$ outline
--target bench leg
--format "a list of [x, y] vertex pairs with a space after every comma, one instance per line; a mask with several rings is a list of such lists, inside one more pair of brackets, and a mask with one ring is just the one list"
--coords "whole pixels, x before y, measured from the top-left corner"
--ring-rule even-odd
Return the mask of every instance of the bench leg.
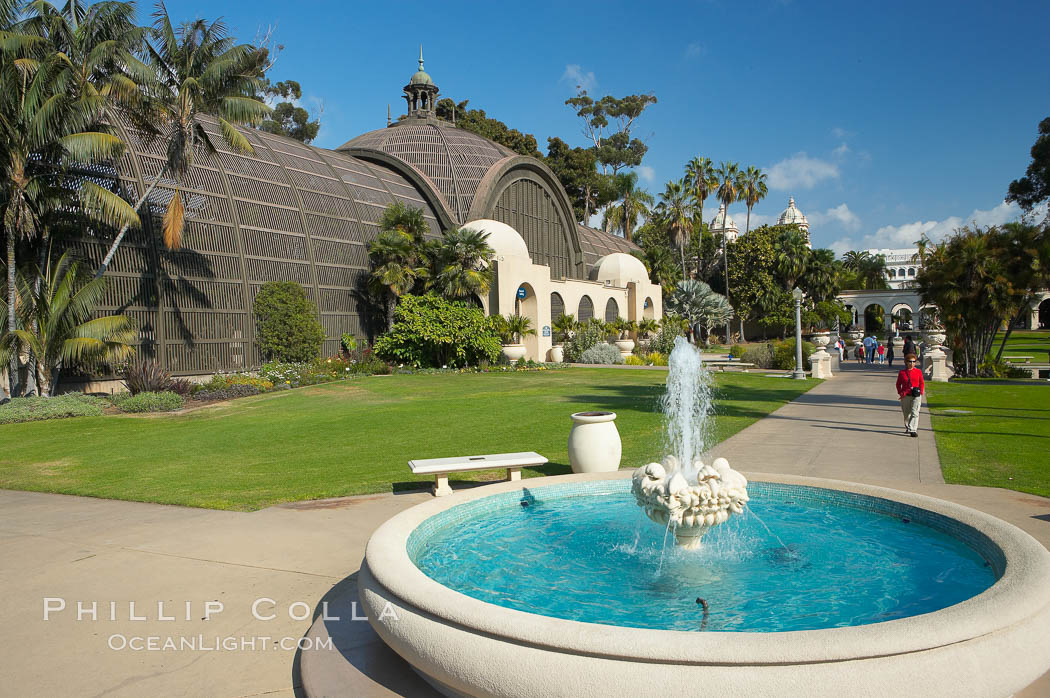
[[519, 467], [513, 468], [507, 468], [507, 481], [521, 481], [521, 471]]
[[448, 483], [448, 474], [439, 474], [435, 476], [435, 484], [432, 490], [435, 497], [440, 497], [454, 494]]

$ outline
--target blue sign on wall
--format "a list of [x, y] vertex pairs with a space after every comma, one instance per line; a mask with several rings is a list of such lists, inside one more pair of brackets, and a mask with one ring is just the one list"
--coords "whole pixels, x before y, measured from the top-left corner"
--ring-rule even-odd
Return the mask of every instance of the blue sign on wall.
[[527, 290], [524, 286], [520, 286], [517, 291], [517, 299], [525, 299], [527, 296]]
[[551, 335], [551, 330], [550, 326], [543, 326], [542, 331], [542, 336], [545, 337], [550, 337]]

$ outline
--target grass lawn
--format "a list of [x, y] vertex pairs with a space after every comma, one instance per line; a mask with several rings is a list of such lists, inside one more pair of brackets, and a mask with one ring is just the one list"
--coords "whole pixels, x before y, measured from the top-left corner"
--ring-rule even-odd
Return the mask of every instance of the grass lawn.
[[[1050, 383], [991, 384], [979, 381], [959, 381], [948, 383], [927, 383], [928, 399], [940, 459], [945, 480], [951, 483], [1005, 488], [1050, 497]], [[946, 411], [959, 410], [966, 413]]]
[[[252, 510], [280, 502], [415, 488], [426, 478], [413, 477], [406, 466], [409, 459], [534, 450], [550, 459], [548, 466], [523, 473], [527, 476], [568, 473], [567, 444], [572, 412], [597, 409], [615, 410], [623, 445], [622, 467], [636, 467], [662, 455], [662, 422], [658, 406], [667, 372], [658, 370], [570, 369], [556, 371], [476, 374], [401, 375], [365, 378], [240, 399], [181, 414], [88, 417], [0, 426], [0, 441], [13, 446], [0, 453], [0, 487], [225, 509]], [[719, 402], [714, 437], [720, 442], [813, 386], [819, 381], [789, 381], [748, 374], [719, 374], [716, 379]], [[505, 470], [461, 475], [458, 479], [494, 479], [504, 477]]]
[[[1013, 356], [1033, 356], [1032, 363], [1046, 363], [1050, 357], [1050, 331], [1015, 330], [1011, 334], [1003, 353], [1003, 360], [1008, 359]], [[991, 359], [997, 353], [1005, 332], [999, 332], [992, 346], [991, 353]]]

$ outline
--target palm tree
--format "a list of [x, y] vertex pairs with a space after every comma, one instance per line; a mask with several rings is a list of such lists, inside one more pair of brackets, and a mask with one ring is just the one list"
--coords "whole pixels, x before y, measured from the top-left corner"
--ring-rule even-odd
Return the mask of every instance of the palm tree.
[[747, 207], [747, 217], [745, 233], [749, 232], [749, 227], [750, 215], [753, 207], [768, 194], [768, 188], [766, 182], [767, 175], [757, 168], [749, 165], [747, 169], [742, 175], [740, 197], [745, 203]]
[[621, 229], [627, 242], [631, 240], [632, 227], [639, 217], [647, 217], [654, 202], [653, 196], [645, 190], [637, 187], [638, 175], [634, 172], [617, 174], [614, 181], [619, 203], [606, 209], [603, 225], [608, 229]]
[[810, 254], [807, 265], [800, 279], [800, 284], [806, 291], [808, 296], [818, 303], [831, 300], [840, 292], [838, 264], [833, 253], [830, 249], [816, 249]]
[[729, 322], [734, 312], [726, 297], [713, 291], [708, 284], [692, 279], [687, 279], [679, 282], [668, 301], [668, 307], [671, 312], [687, 320], [689, 324], [689, 333], [692, 334], [694, 327], [702, 327], [705, 331], [705, 344], [709, 344], [710, 330], [715, 326]]
[[633, 255], [642, 261], [645, 265], [651, 281], [661, 286], [665, 296], [670, 295], [675, 283], [680, 277], [677, 261], [674, 259], [673, 252], [666, 245], [660, 244], [643, 248], [641, 251], [637, 250], [632, 251]]
[[92, 278], [90, 271], [68, 250], [52, 265], [45, 265], [35, 278], [19, 273], [17, 282], [18, 310], [21, 328], [10, 330], [11, 325], [4, 326], [0, 335], [0, 352], [14, 354], [27, 351], [36, 359], [30, 368], [36, 376], [42, 394], [53, 395], [63, 370], [79, 365], [91, 368], [100, 363], [110, 364], [127, 359], [134, 351], [138, 333], [127, 316], [108, 316], [92, 318], [94, 310], [101, 301], [105, 290], [105, 279]]
[[503, 343], [506, 344], [519, 344], [524, 337], [536, 334], [536, 330], [531, 327], [531, 320], [529, 317], [515, 314], [509, 314], [505, 316], [495, 316], [500, 319], [495, 321]]
[[794, 288], [809, 266], [810, 257], [812, 252], [806, 242], [805, 236], [797, 228], [785, 231], [779, 235], [775, 243], [777, 271], [784, 283], [787, 291]]
[[566, 314], [562, 313], [552, 322], [552, 327], [554, 335], [554, 343], [558, 344], [562, 343], [572, 335], [578, 329], [578, 323], [575, 318], [574, 314]]
[[496, 254], [486, 241], [488, 234], [483, 232], [457, 228], [445, 232], [441, 240], [437, 242], [430, 252], [430, 269], [427, 283], [429, 288], [450, 299], [461, 300], [488, 293], [494, 274], [489, 265]]
[[[135, 211], [142, 205], [165, 175], [173, 180], [174, 192], [162, 219], [162, 237], [166, 248], [174, 250], [180, 248], [185, 216], [185, 206], [180, 191], [200, 151], [216, 156], [217, 151], [211, 137], [204, 128], [202, 114], [210, 114], [218, 120], [223, 140], [239, 153], [252, 153], [253, 149], [246, 136], [235, 127], [239, 124], [256, 125], [272, 110], [254, 97], [262, 88], [264, 53], [250, 44], [235, 45], [221, 20], [209, 23], [201, 19], [174, 28], [163, 3], [158, 0], [150, 41], [145, 43], [148, 63], [155, 76], [150, 95], [151, 116], [158, 123], [155, 130], [166, 148], [166, 160], [148, 187], [135, 204]], [[99, 276], [105, 272], [126, 232], [125, 226], [119, 232], [97, 272]]]
[[401, 202], [396, 202], [385, 209], [379, 221], [380, 233], [369, 245], [369, 257], [371, 269], [367, 284], [372, 296], [379, 299], [378, 303], [389, 326], [391, 303], [401, 296], [410, 292], [427, 279], [429, 275], [423, 253], [426, 233], [430, 230], [421, 209], [410, 207]]
[[694, 158], [686, 165], [685, 176], [685, 181], [696, 212], [698, 240], [697, 257], [697, 273], [699, 273], [701, 263], [700, 258], [700, 245], [699, 241], [702, 237], [704, 220], [703, 215], [704, 201], [716, 190], [718, 185], [713, 164], [709, 158], [699, 156]]
[[688, 235], [692, 207], [683, 182], [679, 180], [666, 183], [665, 190], [660, 196], [661, 201], [658, 207], [660, 215], [669, 227], [673, 238], [679, 246], [681, 261], [682, 276], [686, 277], [686, 268], [684, 248]]
[[[74, 193], [85, 203], [84, 213], [99, 223], [116, 226], [135, 223], [137, 216], [118, 196], [81, 176], [74, 167], [110, 162], [123, 152], [123, 143], [99, 122], [108, 97], [121, 89], [106, 81], [106, 71], [100, 68], [87, 75], [76, 70], [77, 53], [96, 40], [102, 43], [92, 51], [104, 55], [108, 45], [99, 38], [85, 39], [83, 33], [103, 34], [103, 23], [87, 23], [71, 37], [49, 4], [34, 3], [27, 19], [16, 23], [16, 6], [8, 1], [0, 4], [4, 35], [0, 54], [0, 132], [0, 168], [3, 172], [0, 197], [7, 247], [7, 327], [16, 330], [16, 256], [18, 240], [47, 236], [46, 220], [50, 214], [59, 214], [69, 209], [69, 194]], [[18, 353], [11, 353], [9, 365], [12, 391], [17, 386]]]
[[[722, 224], [723, 236], [722, 245], [726, 295], [727, 301], [730, 295], [728, 268], [728, 256], [727, 252], [728, 242], [725, 230], [725, 225], [729, 205], [738, 200], [741, 188], [741, 174], [737, 164], [723, 161], [715, 173], [718, 184], [717, 195], [724, 207]], [[728, 319], [726, 325], [726, 342], [732, 344], [731, 331]]]

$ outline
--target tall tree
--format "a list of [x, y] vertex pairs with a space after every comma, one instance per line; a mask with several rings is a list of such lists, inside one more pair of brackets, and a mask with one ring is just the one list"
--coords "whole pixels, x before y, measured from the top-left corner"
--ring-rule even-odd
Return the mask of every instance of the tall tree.
[[995, 361], [999, 362], [1015, 325], [1022, 320], [1031, 300], [1037, 292], [1050, 286], [1050, 226], [1037, 226], [1022, 222], [1012, 222], [1004, 225], [999, 240], [999, 247], [1016, 306], [996, 355]]
[[302, 97], [301, 85], [293, 80], [281, 81], [273, 84], [268, 80], [264, 80], [261, 98], [276, 101], [271, 113], [257, 125], [259, 129], [276, 135], [287, 136], [308, 145], [317, 135], [320, 128], [320, 118], [311, 120], [309, 112], [297, 103]]
[[697, 276], [701, 276], [701, 252], [704, 222], [703, 211], [706, 198], [717, 190], [718, 184], [713, 164], [709, 158], [697, 156], [691, 159], [685, 169], [685, 182], [692, 200], [694, 209], [696, 214], [694, 224], [697, 233], [696, 260]]
[[[723, 161], [716, 171], [715, 175], [718, 182], [717, 195], [724, 207], [722, 224], [723, 238], [722, 243], [726, 297], [730, 298], [728, 259], [728, 242], [725, 227], [729, 205], [739, 199], [741, 184], [741, 174], [737, 164]], [[732, 342], [731, 329], [728, 320], [725, 327], [727, 344]]]
[[[174, 28], [163, 3], [158, 1], [150, 39], [145, 46], [148, 63], [157, 77], [151, 91], [150, 107], [157, 122], [156, 131], [166, 152], [166, 160], [133, 208], [138, 211], [165, 175], [174, 181], [174, 190], [162, 220], [162, 239], [168, 249], [180, 248], [185, 218], [185, 208], [181, 189], [200, 151], [216, 155], [217, 149], [203, 125], [202, 114], [210, 114], [218, 119], [223, 140], [236, 152], [251, 153], [253, 149], [246, 136], [235, 127], [239, 124], [256, 125], [270, 113], [270, 108], [255, 98], [262, 88], [262, 71], [266, 56], [264, 52], [249, 44], [236, 45], [221, 20], [209, 23], [201, 19]], [[111, 262], [127, 230], [126, 225], [118, 233], [97, 273], [100, 277]]]
[[805, 273], [809, 267], [812, 252], [806, 242], [805, 236], [794, 224], [785, 228], [778, 236], [775, 244], [777, 253], [777, 272], [786, 291], [790, 291], [795, 288], [799, 280]]
[[767, 175], [757, 168], [752, 166], [748, 166], [746, 171], [742, 174], [740, 197], [746, 205], [747, 209], [747, 216], [745, 234], [749, 231], [750, 214], [754, 206], [768, 194], [768, 188], [766, 183]]
[[681, 180], [667, 182], [665, 190], [660, 196], [661, 201], [658, 206], [659, 216], [668, 227], [673, 239], [679, 248], [683, 279], [686, 275], [685, 244], [688, 239], [691, 222], [691, 203], [683, 182]]
[[494, 274], [490, 266], [496, 252], [486, 243], [487, 233], [459, 228], [445, 231], [440, 240], [431, 241], [426, 248], [429, 270], [426, 287], [451, 300], [465, 300], [488, 293]]
[[[35, 3], [27, 8], [27, 16], [19, 17], [17, 4], [0, 2], [3, 37], [0, 48], [0, 152], [0, 167], [4, 173], [0, 187], [0, 205], [7, 245], [7, 326], [12, 332], [17, 328], [16, 293], [17, 250], [19, 241], [47, 236], [45, 221], [49, 214], [69, 209], [69, 195], [78, 195], [89, 217], [106, 225], [132, 225], [138, 218], [117, 195], [84, 176], [80, 168], [112, 161], [123, 152], [124, 145], [103, 122], [108, 106], [131, 94], [136, 86], [121, 69], [133, 61], [119, 32], [133, 30], [124, 7], [104, 2], [88, 10], [75, 1], [59, 11], [48, 3]], [[9, 358], [10, 386], [14, 392], [18, 389], [19, 355], [15, 351]]]
[[[1038, 126], [1038, 137], [1030, 152], [1032, 160], [1027, 169], [1025, 176], [1012, 182], [1009, 186], [1006, 200], [1016, 202], [1026, 211], [1031, 211], [1034, 207], [1050, 198], [1050, 117], [1042, 120]], [[1050, 211], [1047, 218], [1050, 219]]]
[[[603, 174], [616, 175], [622, 168], [639, 166], [648, 149], [644, 142], [631, 136], [635, 122], [650, 105], [657, 103], [655, 95], [628, 95], [619, 99], [608, 95], [596, 100], [589, 96], [586, 90], [580, 89], [575, 97], [568, 99], [565, 103], [573, 108], [584, 123], [583, 133], [593, 143], [598, 161], [601, 165]], [[611, 125], [610, 119], [614, 120], [617, 128], [607, 135], [605, 130]]]
[[638, 175], [632, 172], [618, 174], [613, 181], [617, 192], [617, 202], [606, 210], [605, 214], [607, 229], [617, 229], [621, 231], [625, 239], [630, 241], [633, 227], [638, 218], [647, 218], [655, 199], [645, 190], [638, 187]]
[[577, 222], [587, 225], [591, 214], [601, 206], [601, 176], [597, 171], [597, 159], [594, 150], [577, 147], [573, 148], [558, 137], [548, 138], [548, 153], [544, 161], [556, 175], [569, 196]]

